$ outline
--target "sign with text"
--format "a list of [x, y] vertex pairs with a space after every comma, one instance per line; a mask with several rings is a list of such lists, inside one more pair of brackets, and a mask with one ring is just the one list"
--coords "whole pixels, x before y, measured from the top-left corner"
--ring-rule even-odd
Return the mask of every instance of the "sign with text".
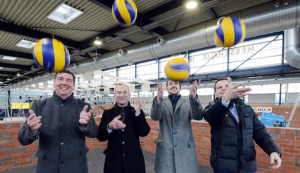
[[252, 107], [255, 112], [272, 112], [272, 107]]

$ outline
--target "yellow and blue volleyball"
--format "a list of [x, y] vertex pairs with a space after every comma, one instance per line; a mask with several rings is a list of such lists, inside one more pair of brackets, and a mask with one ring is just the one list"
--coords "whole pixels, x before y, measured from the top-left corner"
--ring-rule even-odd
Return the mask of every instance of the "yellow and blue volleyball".
[[168, 61], [165, 67], [165, 73], [168, 78], [172, 80], [179, 81], [184, 80], [189, 78], [189, 72], [190, 70], [188, 61], [185, 60], [185, 58], [175, 58], [173, 59]]
[[42, 38], [44, 39], [40, 39], [34, 47], [33, 51], [33, 55], [35, 63], [40, 67], [49, 72], [60, 72], [67, 68], [70, 63], [70, 57], [69, 53], [67, 49], [63, 44], [63, 43], [56, 39], [50, 38]]
[[230, 47], [235, 45], [239, 43], [244, 41], [246, 32], [246, 28], [244, 23], [243, 20], [237, 17], [226, 17], [225, 19], [221, 20], [221, 21], [218, 28], [216, 30], [214, 34], [214, 40], [216, 45], [222, 47]]
[[135, 21], [137, 17], [137, 8], [133, 0], [115, 0], [112, 7], [112, 14], [115, 21], [119, 24], [124, 27], [128, 27], [132, 25]]

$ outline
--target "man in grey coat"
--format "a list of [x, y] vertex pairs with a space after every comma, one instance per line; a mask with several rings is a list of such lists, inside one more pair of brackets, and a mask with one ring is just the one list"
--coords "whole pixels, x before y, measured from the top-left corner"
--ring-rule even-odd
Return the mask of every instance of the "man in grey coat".
[[156, 150], [155, 171], [158, 173], [199, 173], [199, 166], [196, 149], [195, 148], [195, 143], [192, 132], [191, 119], [201, 120], [203, 116], [203, 109], [201, 105], [199, 97], [196, 93], [200, 83], [200, 81], [194, 81], [192, 86], [191, 86], [189, 98], [187, 99], [182, 98], [180, 94], [181, 86], [179, 81], [168, 80], [166, 84], [166, 88], [169, 94], [168, 98], [163, 98], [162, 82], [158, 82], [157, 87], [157, 96], [154, 98], [152, 107], [151, 116], [152, 120], [160, 120], [160, 130], [158, 138], [156, 142], [157, 146]]
[[78, 99], [75, 99], [73, 94], [75, 83], [75, 77], [73, 73], [68, 70], [55, 74], [54, 85], [55, 90], [52, 97], [34, 103], [30, 111], [29, 110], [30, 115], [26, 120], [18, 135], [19, 142], [23, 145], [29, 145], [39, 138], [39, 147], [36, 155], [38, 158], [37, 173], [87, 173], [88, 171], [86, 154], [89, 150], [86, 146], [85, 136], [92, 137], [96, 137], [98, 133], [98, 128], [94, 120], [89, 104], [85, 103]]

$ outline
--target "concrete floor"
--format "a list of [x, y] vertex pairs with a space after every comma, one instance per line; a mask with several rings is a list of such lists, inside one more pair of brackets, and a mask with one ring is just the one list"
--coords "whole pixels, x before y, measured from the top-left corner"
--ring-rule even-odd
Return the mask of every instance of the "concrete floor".
[[[103, 171], [105, 156], [103, 153], [103, 149], [97, 149], [99, 150], [90, 151], [88, 154], [88, 165], [89, 173], [103, 173]], [[154, 168], [155, 158], [155, 154], [147, 152], [144, 152], [145, 163], [146, 167], [146, 172], [149, 173], [155, 173]], [[7, 172], [8, 173], [34, 173], [36, 169], [36, 166], [32, 166], [21, 169]], [[212, 171], [211, 167], [201, 166], [201, 172], [199, 173], [211, 173]]]

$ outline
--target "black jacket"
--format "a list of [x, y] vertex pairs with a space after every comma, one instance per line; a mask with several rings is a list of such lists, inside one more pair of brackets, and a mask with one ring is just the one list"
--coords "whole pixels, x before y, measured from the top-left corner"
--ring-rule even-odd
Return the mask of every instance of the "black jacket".
[[[144, 159], [140, 145], [139, 136], [143, 137], [149, 134], [150, 128], [145, 118], [145, 116], [142, 110], [139, 116], [135, 116], [135, 112], [134, 108], [129, 105], [124, 108], [118, 107], [116, 103], [114, 108], [104, 111], [99, 127], [98, 140], [100, 141], [104, 141], [108, 139], [108, 143], [107, 148], [104, 152], [106, 156], [104, 168], [104, 173], [145, 173], [145, 164]], [[108, 135], [107, 127], [108, 123], [114, 119], [117, 116], [123, 113], [122, 120], [126, 125], [125, 129], [121, 130], [114, 130]]]
[[[18, 135], [19, 142], [23, 145], [29, 145], [39, 138], [39, 147], [36, 155], [38, 158], [37, 173], [87, 173], [88, 171], [86, 154], [89, 150], [86, 146], [85, 136], [92, 137], [96, 137], [98, 133], [98, 129], [93, 117], [89, 121], [86, 127], [79, 126], [79, 117], [83, 107], [88, 104], [78, 99], [74, 99], [73, 94], [68, 98], [63, 101], [54, 91], [53, 97], [38, 101], [34, 103], [31, 109], [34, 111], [37, 116], [42, 116], [41, 121], [42, 125], [37, 135], [33, 135], [29, 127], [26, 122], [24, 124]], [[89, 105], [88, 111], [90, 109]]]
[[[211, 156], [210, 160], [212, 168], [219, 171], [242, 172], [252, 172], [256, 171], [257, 167], [255, 159], [256, 153], [253, 140], [269, 155], [273, 152], [279, 152], [279, 150], [270, 136], [267, 132], [264, 126], [260, 121], [251, 107], [247, 105], [240, 99], [232, 100], [227, 109], [222, 105], [221, 98], [214, 103], [210, 103], [204, 110], [204, 117], [209, 123], [211, 127]], [[233, 102], [235, 103], [239, 117], [239, 124], [234, 118], [229, 109]]]

